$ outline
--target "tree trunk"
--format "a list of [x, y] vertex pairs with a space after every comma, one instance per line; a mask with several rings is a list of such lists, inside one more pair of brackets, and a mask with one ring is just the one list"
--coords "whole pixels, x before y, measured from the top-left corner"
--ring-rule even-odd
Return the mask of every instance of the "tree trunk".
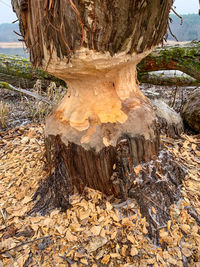
[[[159, 226], [165, 224], [169, 217], [166, 211], [172, 203], [180, 197], [180, 181], [183, 175], [181, 169], [166, 156], [159, 156], [162, 160], [162, 164], [166, 165], [162, 172], [168, 180], [162, 180], [158, 174], [161, 160], [156, 161], [159, 151], [159, 133], [157, 129], [155, 113], [151, 104], [138, 88], [136, 76], [136, 66], [161, 40], [166, 31], [170, 9], [173, 1], [145, 1], [133, 0], [75, 1], [59, 0], [55, 1], [41, 0], [31, 0], [21, 1], [21, 7], [18, 0], [12, 0], [14, 8], [20, 19], [21, 30], [30, 53], [31, 60], [34, 66], [40, 66], [52, 74], [64, 80], [68, 85], [68, 93], [46, 121], [46, 140], [47, 156], [50, 173], [49, 177], [42, 183], [35, 195], [40, 197], [33, 210], [43, 212], [56, 207], [66, 209], [69, 205], [68, 197], [75, 188], [81, 193], [86, 185], [99, 190], [106, 194], [125, 199], [129, 196], [136, 198], [144, 215], [149, 220], [151, 232], [154, 236]], [[155, 193], [158, 211], [156, 216], [151, 216], [151, 209]], [[147, 162], [140, 173], [136, 165]], [[141, 197], [140, 192], [148, 197]]]

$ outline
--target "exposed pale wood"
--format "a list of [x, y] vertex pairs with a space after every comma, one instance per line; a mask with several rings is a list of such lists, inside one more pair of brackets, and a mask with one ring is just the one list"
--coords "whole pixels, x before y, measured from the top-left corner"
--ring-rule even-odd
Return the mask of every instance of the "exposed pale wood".
[[[59, 105], [54, 110], [51, 116], [47, 119], [46, 134], [52, 135], [62, 134], [62, 138], [78, 144], [82, 143], [92, 147], [98, 150], [101, 146], [116, 145], [116, 141], [121, 133], [110, 133], [110, 137], [102, 131], [102, 133], [98, 133], [98, 129], [102, 124], [113, 123], [119, 123], [123, 125], [129, 120], [128, 113], [130, 110], [134, 110], [134, 121], [132, 118], [132, 126], [134, 129], [129, 131], [132, 135], [137, 134], [144, 135], [146, 139], [151, 138], [149, 134], [149, 128], [155, 119], [155, 115], [150, 103], [144, 95], [140, 91], [135, 79], [136, 73], [136, 64], [142, 56], [135, 56], [135, 59], [130, 60], [128, 55], [129, 63], [124, 64], [125, 56], [114, 58], [106, 58], [101, 54], [97, 56], [92, 54], [91, 58], [87, 59], [84, 54], [82, 58], [74, 60], [74, 65], [70, 70], [73, 74], [73, 78], [67, 69], [63, 74], [57, 67], [57, 75], [64, 75], [68, 77], [68, 93]], [[67, 127], [71, 127], [71, 133], [69, 138]], [[85, 77], [81, 74], [84, 69], [87, 74]], [[124, 132], [128, 131], [122, 126]], [[95, 143], [93, 136], [95, 136]]]

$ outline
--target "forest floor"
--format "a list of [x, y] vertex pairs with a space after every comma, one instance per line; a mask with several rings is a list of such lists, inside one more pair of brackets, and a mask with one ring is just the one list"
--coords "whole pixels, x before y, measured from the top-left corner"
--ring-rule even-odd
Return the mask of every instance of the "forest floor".
[[[185, 167], [187, 174], [183, 182], [182, 193], [182, 198], [177, 204], [172, 206], [170, 212], [171, 218], [164, 227], [160, 229], [160, 245], [156, 245], [148, 238], [148, 224], [145, 217], [142, 217], [136, 201], [129, 199], [124, 203], [111, 197], [106, 197], [99, 192], [86, 188], [82, 195], [76, 194], [70, 197], [72, 207], [65, 212], [54, 210], [48, 215], [44, 216], [39, 215], [32, 217], [25, 215], [33, 206], [32, 198], [41, 180], [45, 179], [48, 174], [45, 167], [44, 124], [38, 120], [42, 121], [48, 110], [43, 104], [28, 97], [20, 96], [0, 88], [1, 106], [0, 157], [0, 266], [6, 267], [11, 266], [17, 267], [28, 266], [90, 266], [94, 267], [101, 266], [155, 266], [200, 266], [200, 228], [196, 220], [191, 217], [187, 211], [187, 206], [192, 206], [200, 215], [200, 135], [184, 134], [176, 139], [169, 138], [165, 136], [161, 137], [162, 148], [167, 149], [174, 155], [177, 162]], [[164, 88], [144, 85], [142, 90], [158, 94], [179, 111], [193, 88], [182, 89]], [[157, 211], [152, 209], [153, 214]]]

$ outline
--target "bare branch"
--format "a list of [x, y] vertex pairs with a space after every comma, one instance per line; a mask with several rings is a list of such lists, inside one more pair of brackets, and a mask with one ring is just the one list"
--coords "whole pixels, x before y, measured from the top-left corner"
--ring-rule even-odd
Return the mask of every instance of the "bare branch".
[[14, 250], [27, 244], [29, 244], [40, 240], [52, 237], [51, 235], [47, 235], [49, 236], [45, 236], [38, 238], [25, 242], [21, 243], [22, 244], [16, 245], [16, 246], [6, 250], [1, 251], [0, 254], [0, 255], [3, 254], [4, 254], [12, 250]]
[[49, 104], [52, 105], [52, 103], [48, 100], [45, 98], [41, 96], [36, 94], [24, 89], [18, 88], [15, 87], [5, 82], [1, 82], [0, 80], [0, 87], [10, 90], [14, 91], [30, 96], [35, 98], [39, 100]]
[[183, 18], [176, 12], [174, 8], [171, 8], [172, 12], [178, 17], [182, 20], [181, 21], [180, 25], [184, 24], [183, 23]]

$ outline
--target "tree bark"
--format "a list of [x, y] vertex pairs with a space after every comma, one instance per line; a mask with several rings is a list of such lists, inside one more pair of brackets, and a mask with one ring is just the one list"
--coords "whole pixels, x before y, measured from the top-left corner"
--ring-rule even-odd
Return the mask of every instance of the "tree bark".
[[[167, 29], [168, 17], [173, 0], [164, 1], [106, 0], [102, 1], [30, 0], [23, 1], [11, 0], [21, 23], [21, 32], [30, 51], [31, 60], [34, 66], [41, 67], [64, 81], [68, 84], [68, 93], [47, 119], [45, 132], [46, 136], [47, 160], [49, 168], [49, 176], [41, 185], [35, 195], [35, 199], [40, 196], [32, 212], [44, 212], [55, 207], [65, 209], [69, 206], [68, 195], [73, 193], [74, 187], [80, 192], [87, 186], [100, 190], [104, 193], [125, 199], [129, 196], [137, 198], [143, 214], [149, 220], [151, 236], [155, 234], [159, 226], [165, 224], [169, 217], [166, 212], [171, 204], [175, 202], [180, 191], [179, 186], [182, 175], [181, 168], [165, 157], [163, 162], [170, 171], [170, 166], [174, 166], [167, 182], [160, 180], [158, 173], [159, 166], [156, 161], [159, 151], [159, 134], [156, 123], [155, 113], [151, 104], [138, 88], [136, 73], [136, 66], [162, 39]], [[150, 211], [152, 206], [154, 195], [159, 189], [157, 200], [161, 206], [162, 212], [157, 213], [158, 218], [153, 218]], [[140, 174], [135, 167], [146, 162], [147, 166], [143, 166]], [[139, 197], [140, 192], [148, 195], [146, 199]], [[151, 160], [155, 161], [155, 165], [151, 170], [150, 164]], [[168, 170], [163, 172], [167, 178]]]

